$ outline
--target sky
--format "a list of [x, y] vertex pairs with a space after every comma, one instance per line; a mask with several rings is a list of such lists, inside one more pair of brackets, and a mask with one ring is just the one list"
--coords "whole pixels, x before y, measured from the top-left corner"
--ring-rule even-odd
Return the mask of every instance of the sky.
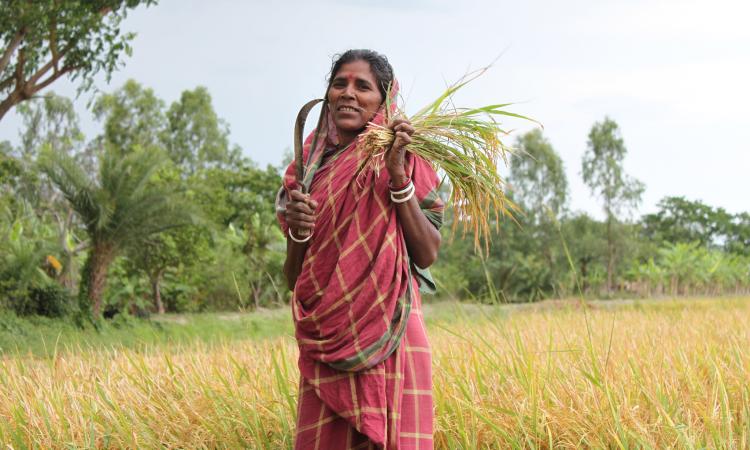
[[[655, 212], [657, 202], [665, 196], [683, 196], [734, 212], [750, 211], [749, 190], [750, 152], [747, 136], [750, 101], [750, 3], [746, 0], [593, 0], [545, 1], [465, 0], [460, 2], [439, 0], [329, 0], [317, 1], [161, 0], [157, 6], [134, 10], [123, 23], [124, 30], [137, 32], [133, 53], [109, 82], [98, 76], [97, 88], [109, 93], [131, 78], [150, 88], [169, 105], [184, 90], [205, 85], [211, 94], [216, 112], [230, 125], [230, 140], [257, 163], [278, 165], [292, 144], [293, 123], [302, 103], [322, 96], [333, 56], [350, 48], [370, 48], [387, 55], [400, 82], [406, 113], [414, 112], [440, 95], [446, 86], [468, 72], [496, 61], [490, 70], [457, 94], [454, 103], [465, 108], [513, 101], [512, 111], [535, 118], [544, 125], [544, 133], [563, 160], [569, 183], [570, 209], [602, 217], [600, 202], [580, 180], [581, 160], [592, 125], [608, 116], [619, 124], [628, 152], [624, 165], [626, 172], [646, 184], [643, 202], [634, 215]], [[92, 94], [83, 94], [74, 101], [88, 139], [102, 132], [86, 106]], [[21, 121], [13, 111], [0, 122], [0, 140], [17, 141]], [[77, 84], [60, 79], [48, 89], [74, 98]], [[534, 127], [522, 121], [508, 121], [505, 128], [514, 130], [507, 142]]]

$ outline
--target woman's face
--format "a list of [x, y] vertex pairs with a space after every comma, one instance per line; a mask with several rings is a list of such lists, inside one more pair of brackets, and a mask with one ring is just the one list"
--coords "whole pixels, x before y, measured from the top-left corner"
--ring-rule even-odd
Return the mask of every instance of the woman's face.
[[377, 85], [377, 80], [367, 61], [357, 60], [352, 62], [343, 64], [334, 76], [328, 91], [328, 103], [336, 126], [340, 133], [357, 133], [362, 130], [373, 117], [379, 108], [383, 100]]

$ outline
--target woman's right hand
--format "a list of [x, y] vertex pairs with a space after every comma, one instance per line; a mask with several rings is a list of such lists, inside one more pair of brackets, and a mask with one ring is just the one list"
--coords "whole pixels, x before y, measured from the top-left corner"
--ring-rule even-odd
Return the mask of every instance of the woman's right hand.
[[306, 236], [313, 232], [315, 224], [315, 211], [318, 207], [318, 203], [310, 198], [310, 194], [304, 194], [298, 190], [292, 190], [290, 193], [290, 198], [286, 206], [285, 218], [288, 225], [294, 234], [298, 237]]

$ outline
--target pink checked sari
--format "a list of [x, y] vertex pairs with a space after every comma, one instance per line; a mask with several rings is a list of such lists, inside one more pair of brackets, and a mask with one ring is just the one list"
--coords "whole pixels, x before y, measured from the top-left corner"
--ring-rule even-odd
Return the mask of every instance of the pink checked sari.
[[[292, 307], [299, 350], [300, 384], [295, 448], [316, 450], [362, 448], [395, 449], [432, 449], [433, 414], [430, 349], [421, 312], [420, 285], [432, 282], [410, 263], [396, 209], [390, 200], [387, 171], [360, 171], [363, 154], [357, 142], [321, 163], [325, 152], [337, 143], [336, 131], [329, 113], [325, 109], [321, 136], [315, 149], [311, 149], [312, 135], [306, 141], [303, 159], [307, 161], [305, 182], [313, 199], [319, 204], [315, 230], [293, 293]], [[439, 180], [433, 168], [422, 159], [407, 152], [408, 173], [415, 185], [417, 198], [424, 213], [437, 228], [441, 225], [443, 204], [437, 194]], [[277, 204], [282, 229], [288, 230], [282, 214], [288, 191], [296, 187], [293, 165], [288, 168]], [[372, 122], [381, 125], [384, 121], [382, 108]]]

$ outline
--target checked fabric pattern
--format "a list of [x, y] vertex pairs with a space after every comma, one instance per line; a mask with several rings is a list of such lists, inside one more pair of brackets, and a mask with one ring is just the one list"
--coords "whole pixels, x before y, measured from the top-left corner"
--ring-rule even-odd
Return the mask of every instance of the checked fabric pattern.
[[[311, 197], [319, 203], [315, 230], [293, 293], [292, 308], [300, 354], [299, 365], [301, 376], [296, 448], [432, 448], [432, 409], [429, 347], [419, 311], [419, 294], [394, 206], [390, 201], [387, 172], [359, 172], [364, 155], [357, 145], [351, 145], [321, 165], [324, 149], [337, 141], [329, 119], [325, 124], [327, 135], [319, 148], [311, 151], [308, 137], [304, 155], [308, 169], [306, 180]], [[408, 153], [408, 171], [416, 187], [416, 195], [425, 214], [437, 227], [441, 224], [443, 204], [436, 192], [440, 180], [430, 164]], [[281, 198], [296, 186], [293, 167], [289, 166]], [[346, 439], [333, 447], [326, 444], [334, 435]], [[383, 123], [382, 112], [372, 122]], [[281, 226], [286, 232], [286, 225], [280, 215]]]
[[[301, 378], [298, 405], [297, 430], [294, 448], [315, 450], [330, 449], [432, 449], [433, 413], [431, 370], [431, 355], [421, 311], [420, 302], [417, 298], [408, 320], [407, 329], [401, 345], [386, 361], [362, 372], [337, 372], [320, 364], [318, 376], [311, 379]], [[328, 383], [336, 385], [336, 390], [345, 390], [339, 394], [344, 398], [364, 399], [358, 413], [357, 408], [333, 410], [319, 395], [331, 395]], [[362, 423], [375, 418], [378, 428], [371, 427], [363, 433], [350, 424], [350, 419], [364, 413], [369, 415], [359, 419]], [[375, 433], [385, 437], [385, 446], [380, 438], [376, 439], [369, 438]], [[387, 422], [382, 423], [382, 417], [387, 417]]]

